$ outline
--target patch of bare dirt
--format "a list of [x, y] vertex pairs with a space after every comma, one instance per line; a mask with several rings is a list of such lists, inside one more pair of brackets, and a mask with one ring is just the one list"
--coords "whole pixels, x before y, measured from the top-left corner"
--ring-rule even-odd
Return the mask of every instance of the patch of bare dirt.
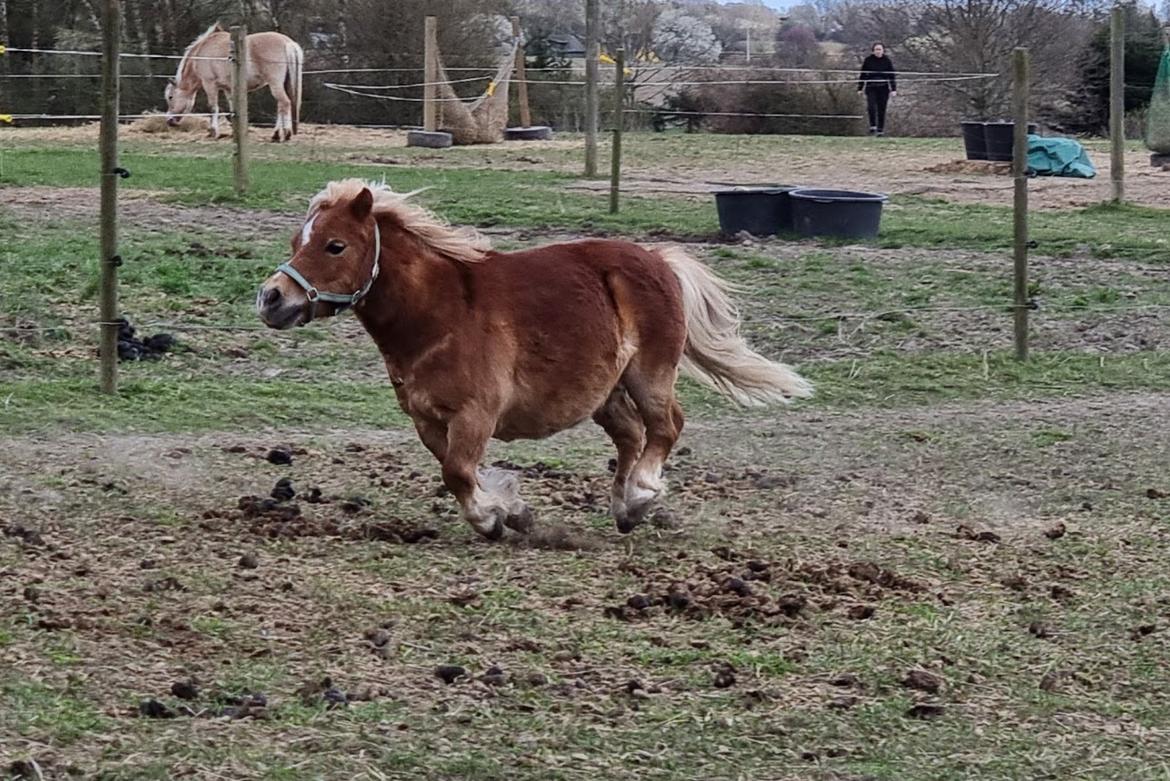
[[621, 603], [604, 608], [605, 616], [624, 621], [651, 621], [660, 616], [677, 616], [699, 621], [717, 616], [729, 620], [734, 628], [755, 624], [787, 625], [819, 613], [835, 612], [854, 621], [873, 617], [876, 604], [887, 598], [902, 601], [926, 590], [926, 585], [869, 561], [848, 562], [833, 558], [813, 563], [790, 559], [779, 561], [756, 558], [721, 545], [712, 551], [722, 562], [715, 565], [699, 560], [689, 568], [673, 567], [665, 571], [653, 571], [628, 563], [622, 569], [642, 582], [640, 588]]
[[[257, 209], [242, 209], [222, 206], [196, 207], [164, 203], [157, 199], [165, 193], [124, 188], [119, 195], [120, 224], [126, 229], [165, 234], [187, 231], [218, 233], [235, 237], [261, 234], [283, 238], [290, 236], [301, 224], [301, 214]], [[18, 218], [36, 220], [52, 214], [55, 219], [74, 220], [96, 224], [100, 202], [98, 188], [22, 186], [0, 187], [0, 208]]]
[[[801, 408], [775, 417], [691, 419], [667, 475], [675, 523], [622, 536], [595, 519], [604, 507], [611, 447], [592, 425], [535, 446], [506, 447], [498, 468], [517, 470], [542, 526], [562, 525], [593, 541], [585, 551], [486, 544], [455, 518], [432, 459], [407, 431], [176, 435], [53, 435], [8, 438], [0, 452], [0, 550], [6, 562], [0, 592], [22, 615], [4, 652], [10, 672], [85, 701], [134, 742], [133, 719], [215, 725], [233, 723], [236, 742], [255, 740], [247, 725], [268, 721], [264, 737], [281, 731], [280, 713], [289, 702], [322, 709], [315, 723], [367, 699], [392, 697], [395, 740], [416, 746], [415, 726], [475, 708], [614, 714], [651, 702], [681, 713], [710, 708], [714, 689], [738, 693], [730, 708], [841, 712], [889, 696], [883, 677], [915, 692], [908, 719], [1006, 707], [999, 693], [983, 703], [984, 689], [1057, 642], [1070, 673], [1058, 685], [1084, 687], [1062, 617], [1095, 599], [1103, 616], [1121, 609], [1127, 647], [1164, 641], [1157, 605], [1121, 605], [1090, 590], [1088, 552], [1106, 546], [1114, 569], [1155, 566], [1157, 551], [1127, 553], [1115, 520], [1126, 517], [1126, 536], [1146, 523], [1153, 531], [1166, 462], [1165, 394], [1128, 394], [1084, 399], [942, 405], [928, 409], [821, 411]], [[964, 636], [1025, 609], [1007, 672], [954, 650]], [[817, 648], [845, 637], [882, 648], [852, 670], [820, 670]], [[947, 625], [965, 629], [930, 642], [897, 632], [903, 623], [953, 605]], [[87, 732], [60, 749], [59, 760], [89, 772], [104, 738]], [[1037, 447], [1032, 433], [1069, 430], [1075, 438]], [[279, 670], [262, 688], [246, 683], [254, 670]], [[82, 662], [50, 662], [62, 648]], [[424, 529], [436, 532], [411, 544], [404, 535]], [[976, 531], [974, 539], [956, 533], [963, 522]], [[782, 663], [787, 673], [769, 674], [764, 665]], [[998, 543], [977, 539], [994, 530]]]
[[[627, 194], [649, 196], [660, 193], [706, 198], [731, 184], [761, 182], [761, 171], [778, 171], [770, 180], [791, 185], [937, 198], [951, 202], [1012, 205], [1013, 185], [1009, 177], [994, 175], [981, 166], [973, 171], [963, 159], [962, 139], [955, 139], [951, 152], [888, 146], [880, 148], [881, 140], [858, 139], [856, 149], [813, 147], [794, 155], [765, 151], [751, 160], [723, 160], [714, 168], [700, 159], [666, 161], [649, 166], [630, 162], [623, 175], [622, 188]], [[1097, 170], [1096, 178], [1038, 177], [1029, 180], [1029, 207], [1043, 209], [1083, 208], [1110, 200], [1110, 155], [1092, 149], [1089, 154]], [[1126, 197], [1130, 203], [1165, 208], [1170, 205], [1170, 173], [1150, 166], [1148, 153], [1134, 150], [1126, 152]], [[571, 189], [598, 192], [608, 191], [608, 182], [583, 180], [566, 185]]]
[[927, 167], [923, 170], [933, 173], [953, 174], [957, 173], [970, 174], [981, 174], [999, 176], [1011, 176], [1011, 163], [987, 161], [959, 160], [950, 162], [936, 164]]

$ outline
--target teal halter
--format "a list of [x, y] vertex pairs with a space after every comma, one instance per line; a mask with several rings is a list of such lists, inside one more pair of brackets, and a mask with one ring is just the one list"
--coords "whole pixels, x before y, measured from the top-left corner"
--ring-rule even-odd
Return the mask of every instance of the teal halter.
[[359, 290], [349, 295], [320, 291], [288, 262], [283, 263], [276, 269], [276, 273], [283, 273], [303, 288], [310, 304], [309, 320], [314, 319], [316, 302], [321, 301], [338, 305], [338, 311], [342, 311], [355, 305], [367, 295], [378, 276], [380, 271], [380, 254], [381, 250], [380, 235], [380, 230], [375, 219], [374, 228], [374, 259], [370, 278]]

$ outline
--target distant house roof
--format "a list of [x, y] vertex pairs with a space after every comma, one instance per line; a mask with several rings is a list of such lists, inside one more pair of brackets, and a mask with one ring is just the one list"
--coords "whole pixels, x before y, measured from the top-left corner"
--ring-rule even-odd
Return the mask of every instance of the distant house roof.
[[553, 34], [546, 37], [550, 46], [561, 55], [567, 57], [585, 57], [585, 47], [583, 42], [577, 36], [570, 34]]

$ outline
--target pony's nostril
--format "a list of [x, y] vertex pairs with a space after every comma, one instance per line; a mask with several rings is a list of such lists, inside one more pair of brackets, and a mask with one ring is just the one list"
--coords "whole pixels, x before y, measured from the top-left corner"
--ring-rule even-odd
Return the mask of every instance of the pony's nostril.
[[261, 301], [263, 306], [270, 307], [276, 304], [281, 299], [281, 291], [277, 288], [273, 287], [268, 289], [263, 293]]

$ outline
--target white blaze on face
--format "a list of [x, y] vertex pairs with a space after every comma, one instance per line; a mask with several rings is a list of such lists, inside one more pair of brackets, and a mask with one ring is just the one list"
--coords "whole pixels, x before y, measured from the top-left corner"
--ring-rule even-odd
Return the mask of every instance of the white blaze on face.
[[301, 234], [302, 247], [306, 246], [310, 239], [312, 229], [317, 215], [313, 215], [303, 226]]

